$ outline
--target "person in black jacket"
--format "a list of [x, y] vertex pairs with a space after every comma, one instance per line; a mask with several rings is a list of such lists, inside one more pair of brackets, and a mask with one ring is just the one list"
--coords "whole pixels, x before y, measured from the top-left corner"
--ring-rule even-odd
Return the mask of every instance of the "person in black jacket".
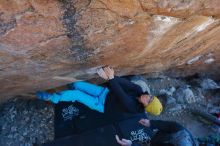
[[[149, 128], [152, 130], [156, 129], [158, 130], [156, 134], [152, 137], [151, 138], [150, 145], [153, 146], [197, 146], [197, 144], [195, 140], [189, 131], [181, 125], [175, 122], [171, 121], [152, 120], [144, 119], [142, 119], [138, 122], [143, 125], [147, 128]], [[118, 143], [122, 146], [140, 146], [140, 144], [136, 143], [132, 143], [130, 140], [126, 139], [121, 139], [121, 141], [117, 135], [116, 134], [116, 139]]]
[[51, 101], [56, 104], [62, 101], [69, 102], [67, 101], [73, 102], [77, 101], [85, 105], [91, 109], [95, 110], [102, 113], [116, 113], [120, 112], [135, 113], [141, 113], [145, 111], [154, 115], [159, 115], [162, 110], [162, 106], [159, 100], [154, 96], [149, 95], [147, 92], [143, 92], [140, 86], [133, 83], [128, 80], [114, 75], [114, 70], [109, 67], [103, 67], [98, 70], [98, 75], [104, 79], [108, 80], [106, 87], [103, 87], [92, 84], [85, 82], [75, 82], [71, 84], [73, 85], [70, 90], [68, 90], [52, 94], [45, 92], [37, 92], [37, 97], [40, 99], [47, 100]]
[[[98, 71], [99, 76], [106, 80], [108, 80], [108, 84], [110, 91], [113, 95], [111, 97], [106, 98], [112, 101], [115, 97], [117, 101], [127, 112], [132, 113], [138, 113], [143, 112], [145, 111], [154, 115], [159, 115], [162, 111], [162, 105], [158, 99], [157, 97], [151, 95], [147, 92], [143, 92], [140, 86], [139, 86], [124, 78], [119, 77], [114, 75], [114, 71], [111, 67], [107, 66], [107, 67], [100, 68]], [[115, 105], [113, 104], [109, 104], [106, 106], [111, 105]]]

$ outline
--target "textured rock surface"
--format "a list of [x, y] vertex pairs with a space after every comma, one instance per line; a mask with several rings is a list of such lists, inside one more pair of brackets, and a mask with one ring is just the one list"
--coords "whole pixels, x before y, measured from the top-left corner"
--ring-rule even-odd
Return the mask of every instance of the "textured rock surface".
[[168, 74], [171, 76], [182, 76], [191, 75], [195, 73], [214, 75], [218, 75], [220, 64], [220, 0], [176, 0], [175, 2], [170, 0], [119, 0], [46, 0], [0, 0], [0, 79], [2, 86], [0, 90], [1, 100], [10, 96], [59, 86], [68, 83], [56, 77], [73, 77], [77, 79], [89, 79], [94, 77], [95, 70], [98, 66], [109, 64], [113, 66], [120, 75], [149, 73], [149, 75], [162, 74]]
[[0, 113], [0, 145], [3, 146], [31, 146], [35, 143], [39, 144], [42, 143], [53, 140], [54, 138], [54, 109], [53, 105], [47, 104], [43, 101], [35, 100], [28, 100], [20, 99], [21, 97], [12, 100], [2, 105], [1, 104]]

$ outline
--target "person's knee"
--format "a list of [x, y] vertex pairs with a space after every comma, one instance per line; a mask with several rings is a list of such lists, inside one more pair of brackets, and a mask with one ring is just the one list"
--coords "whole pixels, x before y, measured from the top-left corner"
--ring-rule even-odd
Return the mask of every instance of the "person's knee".
[[74, 82], [73, 85], [74, 88], [77, 89], [84, 87], [85, 87], [85, 84], [87, 83], [80, 81], [76, 81], [78, 82]]
[[82, 88], [84, 85], [82, 84], [85, 84], [81, 81], [76, 81], [78, 82], [73, 82], [69, 84], [68, 83], [68, 88], [71, 90], [78, 89]]

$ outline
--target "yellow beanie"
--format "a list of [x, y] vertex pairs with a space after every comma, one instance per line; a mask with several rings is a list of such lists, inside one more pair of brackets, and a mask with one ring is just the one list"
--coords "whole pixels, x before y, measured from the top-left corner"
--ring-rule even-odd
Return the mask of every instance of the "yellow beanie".
[[153, 115], [160, 115], [161, 111], [162, 113], [163, 108], [161, 103], [157, 97], [155, 96], [154, 96], [152, 101], [145, 107], [145, 111]]

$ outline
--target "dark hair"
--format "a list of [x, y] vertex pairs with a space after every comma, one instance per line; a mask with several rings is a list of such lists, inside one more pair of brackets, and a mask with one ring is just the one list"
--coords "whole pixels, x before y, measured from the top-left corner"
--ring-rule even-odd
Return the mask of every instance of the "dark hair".
[[144, 91], [146, 92], [141, 92], [143, 93], [139, 94], [138, 98], [139, 97], [143, 95], [147, 95], [145, 94], [149, 95], [148, 91]]
[[142, 93], [142, 95], [145, 94], [149, 95], [148, 91], [146, 91]]

